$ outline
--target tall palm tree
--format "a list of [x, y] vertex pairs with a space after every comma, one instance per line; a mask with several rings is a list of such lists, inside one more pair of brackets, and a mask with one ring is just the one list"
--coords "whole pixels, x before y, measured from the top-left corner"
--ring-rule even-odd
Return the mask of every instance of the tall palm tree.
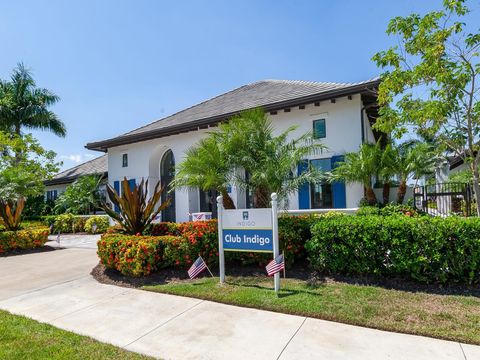
[[312, 167], [301, 173], [297, 173], [296, 169], [299, 163], [310, 155], [325, 149], [325, 146], [317, 141], [312, 140], [311, 134], [307, 133], [297, 138], [290, 139], [290, 134], [298, 127], [292, 126], [277, 136], [273, 134], [274, 130], [271, 122], [262, 109], [253, 109], [241, 113], [220, 126], [220, 131], [214, 134], [224, 150], [229, 163], [239, 170], [243, 168], [244, 172], [238, 172], [234, 182], [241, 188], [253, 191], [253, 204], [255, 208], [268, 207], [270, 203], [270, 194], [276, 192], [279, 198], [285, 205], [288, 201], [288, 194], [297, 191], [300, 186], [306, 183], [320, 181], [321, 173]]
[[177, 173], [171, 187], [197, 187], [205, 191], [215, 190], [223, 196], [223, 204], [226, 209], [234, 209], [235, 205], [227, 190], [232, 178], [232, 165], [228, 163], [225, 155], [215, 137], [211, 136], [201, 140], [194, 146], [187, 150], [185, 160], [177, 166]]
[[56, 114], [47, 109], [59, 101], [59, 97], [52, 92], [46, 89], [36, 87], [36, 83], [32, 76], [30, 71], [20, 62], [13, 72], [10, 81], [0, 80], [0, 130], [10, 133], [14, 133], [20, 136], [22, 132], [22, 128], [40, 130], [48, 130], [59, 136], [66, 137], [66, 131], [65, 124], [58, 118]]
[[363, 184], [365, 188], [365, 194], [367, 202], [371, 205], [377, 204], [377, 199], [373, 187], [373, 178], [378, 175], [382, 158], [382, 151], [379, 144], [372, 144], [366, 143], [361, 145], [358, 152], [345, 154], [345, 158], [343, 162], [339, 163], [335, 169], [331, 171], [330, 178], [331, 181], [343, 181], [347, 183], [354, 183], [359, 182]]

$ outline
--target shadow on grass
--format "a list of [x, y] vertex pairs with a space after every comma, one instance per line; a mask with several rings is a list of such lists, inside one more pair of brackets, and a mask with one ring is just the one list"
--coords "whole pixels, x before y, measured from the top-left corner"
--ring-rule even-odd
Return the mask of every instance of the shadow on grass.
[[[455, 295], [480, 297], [480, 286], [470, 286], [454, 284], [445, 285], [437, 284], [426, 284], [403, 278], [396, 277], [351, 276], [319, 274], [308, 270], [307, 266], [303, 265], [287, 270], [287, 279], [303, 281], [308, 289], [314, 290], [326, 286], [330, 283], [340, 283], [361, 286], [369, 286], [392, 290], [403, 291], [413, 293], [423, 293], [441, 295]], [[124, 276], [117, 271], [111, 269], [107, 269], [99, 263], [91, 272], [92, 276], [102, 283], [135, 288], [146, 286], [163, 285], [173, 282], [189, 281], [187, 269], [163, 269], [146, 277], [134, 278]], [[227, 271], [227, 277], [228, 283], [237, 286], [250, 286], [268, 290], [270, 287], [257, 284], [268, 280], [264, 268], [243, 266], [231, 266]], [[202, 274], [199, 278], [209, 278], [210, 274]], [[242, 280], [232, 280], [231, 276], [242, 278]], [[214, 275], [218, 278], [218, 271], [213, 271]], [[273, 279], [270, 285], [273, 289]]]

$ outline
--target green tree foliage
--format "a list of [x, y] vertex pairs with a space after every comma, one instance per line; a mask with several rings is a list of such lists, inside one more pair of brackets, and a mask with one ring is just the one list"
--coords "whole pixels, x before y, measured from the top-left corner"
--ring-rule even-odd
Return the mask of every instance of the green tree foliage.
[[50, 178], [54, 174], [58, 172], [60, 164], [55, 161], [56, 154], [52, 151], [47, 151], [30, 135], [19, 136], [5, 133], [0, 131], [0, 198], [7, 200], [15, 200], [21, 197], [34, 197], [43, 194], [44, 190], [44, 186], [43, 181]]
[[478, 78], [480, 71], [479, 57], [480, 41], [480, 33], [466, 33], [463, 18], [469, 11], [464, 0], [444, 0], [443, 9], [430, 12], [423, 16], [416, 14], [391, 19], [386, 34], [398, 36], [398, 45], [377, 53], [373, 58], [377, 65], [385, 70], [379, 87], [378, 100], [381, 106], [380, 116], [375, 126], [378, 130], [400, 137], [412, 128], [424, 137], [435, 137], [444, 150], [464, 158], [472, 173], [478, 213], [480, 214], [479, 164], [480, 160], [480, 105], [478, 98], [480, 88]]
[[187, 150], [185, 159], [177, 168], [177, 172], [172, 187], [197, 187], [205, 191], [216, 190], [223, 198], [223, 204], [226, 209], [231, 209], [235, 208], [234, 202], [229, 195], [227, 189], [232, 180], [231, 167], [225, 155], [225, 152], [221, 150], [219, 141], [218, 143], [214, 137], [208, 137], [201, 140], [194, 146]]
[[103, 202], [102, 206], [106, 213], [120, 224], [125, 232], [132, 235], [142, 234], [160, 212], [169, 206], [170, 200], [160, 203], [162, 193], [165, 189], [160, 186], [160, 182], [157, 183], [151, 195], [148, 190], [148, 180], [144, 181], [143, 178], [140, 183], [135, 185], [131, 189], [126, 177], [121, 183], [122, 189], [120, 196], [113, 187], [107, 184], [107, 192], [111, 203], [118, 208], [118, 212], [112, 209], [107, 203]]
[[220, 125], [218, 131], [212, 133], [189, 150], [185, 159], [179, 166], [174, 186], [178, 187], [191, 186], [199, 187], [204, 190], [215, 190], [223, 195], [225, 208], [233, 208], [234, 204], [227, 192], [228, 184], [234, 184], [245, 190], [250, 190], [253, 194], [254, 207], [268, 207], [270, 202], [270, 194], [275, 191], [281, 200], [286, 203], [291, 192], [297, 191], [299, 186], [307, 182], [313, 182], [321, 179], [321, 175], [316, 169], [308, 169], [299, 175], [296, 170], [299, 163], [309, 155], [316, 153], [325, 148], [321, 143], [312, 140], [310, 133], [291, 140], [290, 135], [297, 127], [291, 127], [277, 136], [273, 134], [273, 126], [262, 109], [254, 109], [243, 112], [232, 118], [226, 123]]
[[59, 136], [64, 137], [66, 134], [66, 129], [64, 123], [58, 118], [56, 114], [47, 109], [59, 101], [59, 97], [47, 89], [37, 87], [30, 71], [20, 62], [13, 72], [10, 81], [0, 80], [0, 130], [19, 136], [22, 134], [22, 129], [46, 130], [50, 131]]
[[404, 200], [407, 188], [407, 180], [411, 178], [415, 179], [415, 184], [422, 176], [434, 173], [436, 164], [439, 162], [439, 156], [435, 150], [428, 144], [415, 141], [408, 141], [399, 145], [396, 149], [396, 155], [394, 164], [399, 183], [397, 194], [397, 203], [402, 204]]
[[66, 190], [56, 199], [54, 210], [57, 213], [61, 213], [65, 212], [73, 214], [88, 214], [91, 209], [95, 209], [99, 207], [101, 203], [101, 200], [99, 190], [99, 186], [102, 180], [102, 176], [94, 175], [87, 175], [79, 178], [65, 189]]

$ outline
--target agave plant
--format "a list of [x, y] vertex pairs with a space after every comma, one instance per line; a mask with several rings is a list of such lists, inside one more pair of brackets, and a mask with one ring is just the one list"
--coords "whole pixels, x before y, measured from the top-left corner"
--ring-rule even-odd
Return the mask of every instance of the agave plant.
[[6, 200], [0, 199], [0, 223], [4, 225], [7, 231], [15, 231], [20, 229], [21, 215], [25, 205], [25, 199], [22, 197], [15, 202], [10, 200]]
[[102, 206], [106, 213], [120, 224], [126, 233], [134, 235], [140, 233], [141, 235], [146, 228], [155, 218], [161, 211], [168, 207], [170, 199], [162, 203], [157, 207], [165, 187], [160, 187], [160, 182], [157, 183], [150, 197], [147, 200], [148, 186], [148, 180], [144, 181], [143, 178], [140, 183], [131, 187], [127, 179], [122, 180], [122, 191], [120, 195], [107, 183], [107, 191], [110, 201], [119, 211], [115, 211], [107, 204], [103, 201]]

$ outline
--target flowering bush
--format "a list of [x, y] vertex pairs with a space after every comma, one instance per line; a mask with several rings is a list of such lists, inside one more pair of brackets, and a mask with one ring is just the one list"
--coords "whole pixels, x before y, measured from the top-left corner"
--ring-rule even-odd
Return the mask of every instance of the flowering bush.
[[49, 229], [45, 228], [39, 228], [37, 229], [28, 230], [10, 231], [6, 231], [0, 232], [0, 254], [7, 252], [11, 250], [20, 249], [30, 249], [40, 247], [46, 243], [48, 239]]
[[136, 277], [148, 275], [162, 267], [166, 266], [164, 259], [164, 252], [165, 244], [174, 243], [183, 239], [169, 236], [137, 236], [118, 234], [104, 234], [98, 242], [98, 248], [97, 253], [102, 264], [109, 268], [114, 269], [122, 273], [123, 275]]
[[[85, 231], [91, 234], [95, 234], [102, 233], [106, 232], [109, 227], [109, 220], [108, 216], [92, 216], [86, 220], [84, 228]], [[94, 229], [94, 225], [96, 225], [96, 228], [94, 232]]]
[[[210, 220], [206, 221], [188, 222], [179, 224], [175, 223], [158, 223], [153, 225], [151, 229], [151, 235], [163, 235], [182, 236], [185, 240], [180, 242], [174, 246], [172, 244], [166, 251], [169, 255], [166, 257], [171, 261], [173, 261], [172, 265], [184, 266], [189, 264], [201, 255], [208, 264], [216, 265], [218, 262], [218, 225], [217, 220]], [[283, 216], [279, 218], [279, 235], [280, 251], [285, 254], [285, 260], [287, 264], [291, 265], [297, 260], [305, 258], [304, 242], [311, 237], [310, 229], [312, 222], [316, 217], [310, 216]], [[238, 261], [244, 264], [254, 264], [262, 266], [268, 263], [271, 259], [273, 255], [267, 253], [241, 252], [225, 252], [226, 262]]]

